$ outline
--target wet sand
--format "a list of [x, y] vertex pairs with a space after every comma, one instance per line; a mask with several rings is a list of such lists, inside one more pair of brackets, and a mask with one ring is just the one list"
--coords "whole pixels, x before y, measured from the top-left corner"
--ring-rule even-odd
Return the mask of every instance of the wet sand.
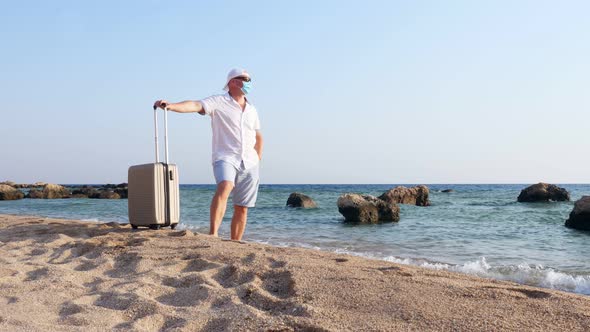
[[23, 216], [0, 215], [0, 331], [94, 331], [117, 330], [158, 331], [388, 331], [411, 330], [435, 331], [462, 330], [537, 330], [590, 331], [590, 297], [586, 296], [404, 265], [306, 249], [276, 247], [252, 243], [233, 242], [185, 230], [133, 231], [129, 225], [87, 222]]

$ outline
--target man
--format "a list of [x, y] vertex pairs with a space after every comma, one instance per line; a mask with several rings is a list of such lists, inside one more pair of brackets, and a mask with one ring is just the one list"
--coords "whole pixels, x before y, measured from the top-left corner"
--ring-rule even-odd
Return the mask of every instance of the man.
[[197, 113], [210, 116], [213, 134], [212, 147], [213, 170], [217, 185], [216, 191], [210, 206], [210, 234], [218, 237], [218, 230], [224, 216], [229, 195], [233, 190], [233, 198], [234, 212], [231, 224], [231, 240], [241, 240], [246, 226], [248, 209], [255, 206], [259, 183], [259, 162], [262, 157], [263, 142], [257, 110], [248, 100], [246, 96], [251, 88], [251, 77], [244, 69], [232, 69], [228, 74], [224, 89], [228, 93], [221, 95], [214, 95], [198, 101], [186, 101], [175, 103], [170, 103], [164, 100], [157, 100], [153, 106], [180, 113]]

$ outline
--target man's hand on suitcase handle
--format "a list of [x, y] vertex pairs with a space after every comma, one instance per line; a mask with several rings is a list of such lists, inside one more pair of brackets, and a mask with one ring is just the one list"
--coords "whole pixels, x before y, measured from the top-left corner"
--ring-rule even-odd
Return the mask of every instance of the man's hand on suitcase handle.
[[154, 103], [153, 108], [155, 111], [157, 107], [158, 108], [166, 109], [169, 103], [167, 101], [163, 100], [158, 100]]
[[154, 110], [161, 108], [168, 111], [172, 111], [178, 113], [198, 113], [205, 116], [206, 113], [201, 102], [199, 101], [194, 101], [190, 100], [174, 103], [170, 103], [165, 100], [157, 100], [153, 106]]

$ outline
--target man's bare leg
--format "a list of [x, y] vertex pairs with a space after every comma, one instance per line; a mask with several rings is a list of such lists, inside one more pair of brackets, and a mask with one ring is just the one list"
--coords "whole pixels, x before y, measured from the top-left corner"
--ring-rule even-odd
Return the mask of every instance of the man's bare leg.
[[210, 235], [218, 236], [218, 230], [226, 211], [227, 201], [230, 194], [234, 187], [234, 183], [230, 181], [221, 181], [217, 186], [216, 192], [212, 200], [210, 208]]
[[248, 207], [234, 205], [234, 213], [232, 218], [231, 229], [231, 240], [240, 241], [244, 233], [247, 221]]

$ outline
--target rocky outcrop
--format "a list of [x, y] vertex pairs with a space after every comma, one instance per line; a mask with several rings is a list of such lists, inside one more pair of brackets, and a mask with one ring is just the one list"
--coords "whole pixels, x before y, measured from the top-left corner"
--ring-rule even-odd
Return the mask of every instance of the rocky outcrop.
[[103, 199], [120, 199], [121, 197], [120, 195], [113, 191], [102, 191], [99, 196], [98, 198]]
[[57, 184], [46, 184], [43, 190], [43, 198], [48, 199], [50, 199], [69, 198], [71, 194], [69, 190], [62, 186]]
[[33, 185], [25, 184], [18, 184], [12, 181], [3, 181], [5, 182], [0, 182], [0, 184], [4, 184], [12, 187], [15, 188], [19, 189], [20, 188], [28, 188], [32, 186]]
[[78, 188], [74, 188], [72, 192], [72, 197], [77, 198], [97, 198], [100, 196], [100, 192], [95, 188], [91, 186], [85, 185], [83, 186]]
[[24, 194], [19, 190], [9, 185], [5, 184], [0, 184], [0, 200], [18, 200], [24, 198]]
[[286, 206], [291, 207], [302, 208], [306, 209], [311, 208], [317, 208], [317, 205], [314, 200], [310, 197], [301, 193], [300, 193], [294, 192], [296, 193], [291, 193], [287, 201]]
[[99, 188], [86, 185], [67, 188], [61, 185], [53, 184], [46, 184], [41, 188], [36, 185], [43, 183], [18, 185], [20, 184], [15, 184], [15, 188], [29, 188], [29, 191], [25, 190], [26, 194], [4, 183], [0, 184], [15, 190], [9, 192], [16, 192], [17, 197], [21, 195], [26, 198], [37, 199], [50, 199], [73, 198], [85, 198], [108, 199], [113, 199], [128, 198], [128, 192], [127, 183], [123, 183], [116, 185], [106, 185], [98, 187]]
[[404, 204], [408, 204], [420, 206], [430, 206], [429, 195], [429, 188], [423, 185], [420, 185], [415, 187], [409, 188], [401, 186], [396, 187], [386, 192], [377, 198], [390, 203]]
[[16, 183], [15, 188], [24, 188], [22, 189], [30, 188], [37, 189], [45, 187], [48, 183], [44, 182], [37, 182], [33, 184], [17, 184]]
[[124, 198], [124, 199], [128, 198], [128, 188], [126, 187], [124, 188], [117, 188], [113, 191], [121, 197], [119, 198]]
[[54, 184], [46, 184], [42, 190], [34, 189], [30, 189], [26, 197], [34, 199], [53, 199], [70, 198], [71, 194], [69, 190], [64, 187], [60, 185]]
[[345, 193], [338, 198], [337, 204], [339, 212], [344, 216], [346, 222], [374, 223], [385, 222], [395, 222], [399, 221], [399, 207], [394, 203], [387, 202], [371, 195], [363, 195], [351, 193]]
[[585, 230], [590, 230], [590, 196], [583, 196], [580, 200], [576, 201], [574, 207], [565, 223], [565, 226], [576, 229]]
[[116, 185], [112, 185], [108, 184], [100, 187], [94, 187], [87, 185], [72, 188], [72, 198], [82, 198], [105, 199], [113, 199], [128, 198], [128, 192], [127, 183]]
[[40, 199], [44, 198], [43, 196], [43, 192], [40, 190], [35, 189], [31, 189], [26, 195], [26, 198], [35, 199]]
[[522, 190], [517, 199], [518, 202], [537, 202], [560, 201], [570, 201], [570, 195], [566, 189], [558, 187], [552, 184], [542, 183], [537, 183], [539, 184], [532, 185]]

